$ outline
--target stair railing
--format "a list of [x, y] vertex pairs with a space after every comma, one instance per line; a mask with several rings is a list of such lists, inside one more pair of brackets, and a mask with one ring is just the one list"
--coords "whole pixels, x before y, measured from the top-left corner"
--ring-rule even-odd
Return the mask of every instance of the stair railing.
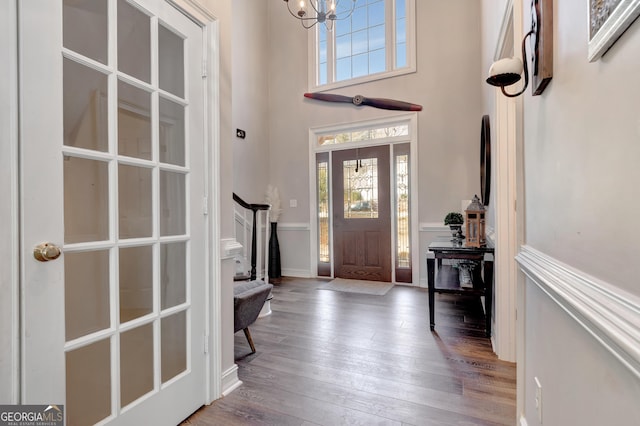
[[[238, 196], [237, 194], [233, 193], [233, 199], [235, 202], [235, 210], [234, 214], [236, 222], [240, 222], [242, 226], [242, 236], [236, 234], [236, 241], [240, 241], [244, 248], [246, 257], [246, 248], [248, 245], [249, 234], [248, 230], [250, 229], [251, 246], [251, 258], [250, 279], [255, 281], [260, 271], [260, 278], [268, 282], [269, 231], [268, 226], [269, 222], [270, 204], [258, 204], [248, 203]], [[247, 226], [250, 222], [252, 227]], [[247, 217], [251, 215], [251, 220]], [[265, 232], [258, 232], [262, 230]]]

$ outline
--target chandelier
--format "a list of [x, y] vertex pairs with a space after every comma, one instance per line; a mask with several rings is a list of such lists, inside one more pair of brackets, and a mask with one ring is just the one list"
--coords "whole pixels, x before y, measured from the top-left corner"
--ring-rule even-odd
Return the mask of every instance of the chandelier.
[[[334, 21], [346, 19], [350, 17], [353, 12], [357, 0], [284, 0], [287, 4], [288, 9], [290, 14], [299, 20], [304, 28], [309, 29], [319, 23], [323, 23], [329, 32], [333, 29]], [[298, 4], [292, 9], [292, 3]]]

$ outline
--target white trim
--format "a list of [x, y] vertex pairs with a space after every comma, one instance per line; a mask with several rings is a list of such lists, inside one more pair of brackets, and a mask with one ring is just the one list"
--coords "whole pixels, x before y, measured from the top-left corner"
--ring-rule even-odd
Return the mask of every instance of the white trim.
[[428, 232], [445, 233], [449, 233], [451, 229], [447, 226], [442, 224], [442, 222], [424, 222], [419, 224], [419, 232]]
[[513, 36], [513, 22], [512, 18], [513, 14], [513, 0], [507, 0], [504, 11], [500, 30], [497, 41], [493, 59], [495, 62], [503, 57], [504, 47], [506, 45], [513, 44], [513, 40], [508, 38]]
[[220, 245], [220, 179], [219, 175], [220, 165], [220, 93], [219, 86], [220, 30], [217, 17], [201, 4], [201, 0], [165, 0], [201, 27], [203, 32], [203, 62], [206, 67], [204, 112], [206, 119], [204, 125], [204, 144], [207, 174], [205, 178], [206, 199], [208, 218], [206, 226], [207, 239], [206, 292], [206, 319], [205, 330], [211, 350], [207, 355], [205, 400], [208, 404], [222, 396], [223, 383], [222, 364], [222, 297], [221, 293], [222, 271], [222, 249]]
[[222, 391], [221, 396], [227, 396], [243, 384], [243, 382], [239, 380], [238, 373], [238, 367], [235, 363], [233, 366], [226, 370], [222, 375]]
[[308, 232], [312, 229], [310, 223], [292, 223], [280, 222], [282, 223], [278, 223], [278, 231], [303, 231]]
[[242, 253], [244, 246], [238, 242], [233, 238], [226, 238], [220, 240], [220, 260], [233, 259], [237, 255]]
[[290, 277], [303, 278], [313, 278], [317, 276], [316, 274], [312, 274], [310, 270], [299, 269], [295, 269], [283, 268], [282, 271], [282, 276]]
[[17, 13], [15, 1], [4, 1], [0, 6], [0, 36], [3, 41], [0, 51], [0, 97], [6, 101], [0, 108], [0, 139], [3, 145], [0, 149], [0, 166], [3, 170], [3, 178], [0, 184], [0, 192], [4, 200], [0, 217], [4, 226], [1, 234], [0, 253], [2, 257], [0, 267], [3, 271], [0, 286], [2, 290], [2, 329], [4, 346], [0, 349], [0, 356], [3, 360], [2, 383], [0, 387], [0, 399], [5, 403], [18, 404], [20, 400], [20, 303], [19, 293], [20, 285], [19, 203], [18, 116], [18, 90]]
[[[588, 58], [589, 62], [594, 62], [604, 55], [607, 51], [640, 14], [640, 0], [622, 0], [595, 35], [588, 43]], [[587, 34], [590, 34], [590, 22], [591, 14], [589, 8], [587, 23]], [[586, 2], [588, 9], [591, 2]]]
[[522, 426], [528, 426], [528, 423], [524, 415], [521, 415], [519, 419], [519, 425]]
[[197, 0], [165, 0], [174, 6], [188, 17], [198, 24], [203, 27], [218, 20], [215, 15]]
[[[309, 128], [309, 173], [310, 217], [315, 219], [310, 223], [310, 255], [311, 261], [310, 270], [317, 271], [318, 264], [318, 239], [316, 185], [317, 180], [316, 153], [329, 152], [328, 164], [330, 180], [332, 175], [332, 152], [342, 150], [363, 147], [400, 144], [408, 143], [411, 161], [410, 165], [411, 177], [410, 187], [411, 207], [412, 282], [419, 283], [421, 254], [419, 244], [419, 226], [417, 221], [419, 201], [418, 176], [418, 124], [417, 113], [413, 112], [360, 121], [355, 121]], [[375, 128], [386, 125], [392, 125], [405, 122], [409, 127], [409, 134], [398, 137], [385, 138], [340, 144], [318, 145], [318, 135], [333, 132], [347, 131], [353, 129]], [[330, 201], [329, 208], [329, 230], [330, 252], [334, 254], [333, 241], [333, 206]], [[396, 254], [396, 246], [392, 245], [391, 249], [392, 263], [392, 271], [395, 271], [394, 261]], [[393, 207], [393, 191], [390, 187], [390, 202]], [[332, 258], [331, 265], [331, 277], [334, 277], [334, 266]], [[329, 196], [332, 200], [332, 186], [330, 181], [329, 188]], [[390, 149], [390, 167], [393, 160], [391, 156], [394, 150]], [[393, 166], [389, 173], [391, 178], [393, 174]], [[392, 272], [392, 281], [395, 277], [395, 272]], [[309, 276], [317, 276], [316, 271]]]
[[[500, 359], [520, 363], [525, 360], [518, 359], [517, 347], [518, 343], [516, 312], [518, 303], [517, 298], [517, 289], [523, 285], [524, 277], [519, 273], [515, 258], [519, 246], [524, 242], [524, 209], [516, 210], [516, 202], [520, 196], [520, 205], [524, 206], [523, 167], [523, 131], [522, 98], [507, 98], [495, 89], [495, 112], [492, 118], [492, 156], [494, 165], [491, 179], [494, 183], [490, 200], [495, 216], [495, 227], [493, 236], [495, 251], [494, 288], [493, 336], [494, 350]], [[509, 0], [505, 8], [502, 25], [504, 32], [497, 42], [495, 51], [498, 57], [510, 56], [514, 55], [514, 46], [519, 45], [523, 30], [522, 12], [523, 4]]]
[[638, 378], [640, 378], [640, 297], [632, 294], [571, 267], [529, 246], [523, 246], [517, 260], [524, 273], [545, 293], [612, 354]]

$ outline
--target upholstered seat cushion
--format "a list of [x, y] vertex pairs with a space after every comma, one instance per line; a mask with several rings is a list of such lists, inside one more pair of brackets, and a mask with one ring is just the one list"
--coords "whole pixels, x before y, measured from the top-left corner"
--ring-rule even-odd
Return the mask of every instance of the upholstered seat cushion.
[[234, 332], [245, 329], [255, 322], [266, 300], [274, 286], [261, 280], [253, 280], [255, 281], [234, 282]]

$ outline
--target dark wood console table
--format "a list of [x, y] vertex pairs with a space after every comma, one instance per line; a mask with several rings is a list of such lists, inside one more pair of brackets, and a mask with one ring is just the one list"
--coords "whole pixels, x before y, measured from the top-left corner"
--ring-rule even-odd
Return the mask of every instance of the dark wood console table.
[[[494, 249], [490, 247], [467, 247], [464, 241], [458, 242], [447, 240], [432, 242], [427, 249], [435, 254], [427, 257], [430, 327], [433, 332], [435, 325], [435, 317], [434, 304], [435, 292], [444, 293], [476, 295], [485, 297], [486, 336], [491, 337], [491, 319], [493, 292], [493, 271]], [[471, 287], [464, 287], [460, 285], [458, 269], [450, 265], [442, 265], [442, 259], [450, 259], [479, 261], [482, 265], [473, 270]], [[438, 268], [436, 275], [435, 260], [437, 260]]]

